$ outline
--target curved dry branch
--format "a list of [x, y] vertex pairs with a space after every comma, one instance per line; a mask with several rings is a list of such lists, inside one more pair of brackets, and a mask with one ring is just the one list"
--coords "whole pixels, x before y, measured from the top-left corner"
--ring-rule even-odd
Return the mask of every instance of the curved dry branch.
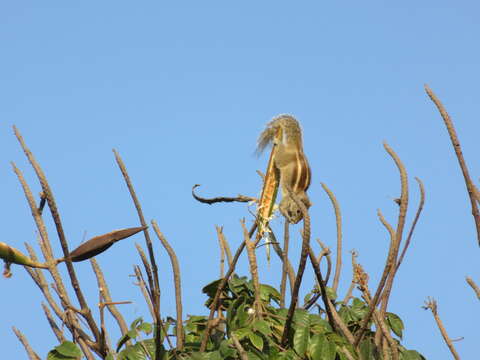
[[[289, 240], [289, 224], [288, 219], [285, 218], [284, 231], [284, 243], [282, 255], [281, 260], [282, 258], [282, 272], [280, 288], [280, 306], [282, 309], [285, 305], [286, 287], [286, 281], [289, 268], [288, 267], [288, 262]], [[294, 282], [290, 281], [290, 286], [292, 290]]]
[[337, 292], [341, 271], [342, 263], [342, 219], [339, 205], [337, 200], [335, 196], [327, 186], [323, 183], [320, 183], [322, 187], [326, 192], [331, 201], [335, 211], [336, 222], [337, 232], [337, 248], [335, 270], [334, 279], [332, 289], [333, 287], [334, 292]]
[[222, 228], [218, 226], [216, 226], [217, 236], [219, 244], [220, 252], [220, 277], [222, 277], [224, 276], [225, 256], [225, 248], [224, 243], [222, 237], [223, 236], [222, 232]]
[[384, 148], [393, 159], [399, 171], [400, 175], [401, 190], [398, 219], [394, 242], [392, 247], [394, 264], [391, 265], [382, 297], [381, 316], [385, 314], [387, 307], [396, 272], [396, 267], [400, 245], [402, 238], [405, 224], [409, 198], [407, 173], [405, 167], [396, 153], [390, 147], [385, 141], [384, 143]]
[[475, 187], [470, 177], [468, 168], [461, 149], [461, 145], [452, 121], [449, 115], [443, 105], [430, 88], [425, 83], [425, 91], [436, 106], [440, 114], [443, 119], [450, 137], [457, 158], [464, 177], [469, 197], [471, 202], [472, 212], [476, 227], [478, 243], [480, 247], [480, 215], [477, 202]]
[[410, 244], [411, 239], [417, 223], [423, 209], [424, 204], [425, 200], [425, 191], [423, 183], [419, 178], [415, 177], [415, 179], [417, 182], [419, 186], [420, 192], [420, 200], [418, 208], [410, 229], [403, 249], [399, 258], [398, 259], [395, 271], [397, 271], [401, 264], [408, 248]]
[[321, 261], [324, 256], [327, 260], [327, 273], [324, 280], [325, 284], [327, 284], [330, 278], [332, 266], [331, 256], [330, 258], [331, 251], [330, 248], [318, 239], [317, 240], [322, 249], [318, 257], [318, 263], [321, 264]]
[[474, 291], [478, 299], [480, 300], [480, 289], [477, 284], [473, 281], [473, 279], [467, 276], [466, 279], [466, 281], [471, 287]]
[[290, 189], [288, 189], [289, 195], [303, 213], [303, 224], [304, 226], [302, 234], [302, 247], [298, 270], [293, 289], [291, 301], [281, 340], [281, 346], [284, 347], [288, 344], [288, 336], [292, 323], [294, 313], [298, 300], [298, 295], [309, 252], [310, 246], [310, 219], [307, 208], [305, 206]]
[[238, 195], [237, 197], [223, 197], [207, 198], [203, 198], [197, 195], [196, 195], [194, 190], [198, 187], [202, 185], [198, 184], [195, 184], [192, 188], [192, 195], [197, 201], [211, 205], [215, 203], [222, 202], [255, 202], [258, 200], [254, 198], [242, 195]]
[[167, 252], [171, 261], [172, 268], [173, 272], [175, 289], [176, 309], [177, 316], [176, 321], [176, 332], [177, 338], [176, 343], [176, 347], [178, 351], [183, 351], [184, 341], [182, 306], [181, 284], [180, 269], [177, 257], [173, 249], [168, 242], [165, 237], [161, 232], [156, 221], [152, 220], [151, 222], [153, 226], [155, 232], [160, 241]]

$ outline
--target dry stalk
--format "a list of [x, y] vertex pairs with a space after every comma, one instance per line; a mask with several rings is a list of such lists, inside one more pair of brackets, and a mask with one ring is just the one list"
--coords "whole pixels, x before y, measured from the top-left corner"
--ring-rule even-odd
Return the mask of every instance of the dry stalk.
[[384, 316], [387, 308], [390, 295], [396, 273], [396, 267], [400, 245], [402, 239], [409, 199], [407, 174], [405, 167], [396, 153], [389, 146], [385, 141], [384, 143], [384, 148], [393, 159], [400, 173], [401, 191], [400, 202], [400, 206], [397, 225], [393, 246], [393, 259], [394, 263], [390, 268], [385, 287], [382, 296], [381, 316]]
[[45, 315], [50, 326], [56, 337], [60, 344], [66, 340], [62, 330], [58, 327], [50, 311], [50, 310], [45, 303], [42, 303], [42, 307], [44, 311]]
[[[335, 211], [336, 222], [337, 234], [337, 246], [336, 261], [334, 279], [332, 289], [333, 287], [334, 292], [337, 292], [341, 271], [342, 263], [342, 219], [340, 209], [338, 202], [336, 198], [329, 188], [323, 183], [321, 183], [322, 188], [325, 190], [331, 201]], [[328, 282], [328, 280], [325, 281]]]
[[446, 126], [448, 132], [456, 155], [465, 180], [468, 193], [471, 202], [472, 212], [476, 226], [478, 243], [480, 246], [480, 217], [474, 185], [469, 174], [469, 171], [461, 149], [461, 145], [452, 121], [449, 115], [441, 102], [427, 85], [425, 85], [425, 91], [436, 106]]
[[449, 349], [453, 356], [456, 360], [460, 360], [460, 358], [453, 345], [452, 341], [449, 337], [443, 324], [438, 314], [437, 308], [437, 304], [436, 300], [432, 298], [427, 298], [429, 299], [425, 302], [425, 306], [423, 307], [425, 310], [430, 309], [433, 315], [441, 334]]
[[150, 313], [153, 319], [155, 316], [153, 306], [151, 298], [151, 294], [148, 291], [147, 286], [144, 279], [139, 266], [138, 265], [134, 265], [134, 271], [137, 282], [138, 283], [134, 284], [139, 286], [141, 291], [148, 306]]
[[[285, 307], [286, 286], [286, 282], [288, 271], [288, 262], [289, 240], [289, 223], [287, 219], [285, 219], [284, 230], [284, 241], [282, 257], [282, 272], [280, 288], [280, 296], [281, 294], [280, 303], [281, 308]], [[290, 281], [290, 286], [292, 290], [294, 282]]]
[[418, 208], [410, 229], [403, 249], [397, 263], [395, 271], [397, 271], [401, 264], [408, 248], [409, 247], [413, 232], [415, 228], [421, 213], [422, 212], [425, 200], [425, 191], [423, 183], [419, 178], [415, 177], [415, 179], [417, 182], [419, 186], [420, 192], [420, 200]]
[[219, 242], [220, 252], [220, 277], [222, 278], [224, 275], [225, 252], [225, 249], [224, 244], [222, 240], [222, 228], [218, 226], [216, 226], [217, 236]]
[[[90, 259], [90, 263], [94, 272], [96, 276], [98, 288], [101, 289], [101, 293], [103, 297], [103, 301], [107, 303], [112, 303], [112, 300], [108, 286], [105, 280], [104, 275], [99, 265], [95, 258]], [[124, 335], [128, 332], [128, 328], [126, 323], [123, 317], [114, 304], [112, 304], [107, 306], [108, 310], [115, 319], [121, 331], [121, 334]]]
[[152, 220], [151, 222], [155, 232], [161, 243], [167, 252], [171, 261], [172, 268], [173, 272], [175, 291], [176, 307], [176, 332], [177, 338], [176, 343], [176, 347], [178, 351], [183, 351], [184, 341], [182, 306], [181, 284], [180, 269], [177, 257], [173, 249], [168, 242], [165, 237], [160, 230], [156, 221]]
[[471, 287], [474, 291], [478, 299], [480, 300], [480, 289], [476, 283], [474, 282], [472, 278], [468, 277], [466, 277], [466, 280], [467, 282]]
[[[204, 352], [206, 348], [211, 331], [213, 327], [213, 319], [215, 311], [218, 307], [221, 294], [227, 284], [229, 278], [234, 271], [239, 258], [245, 247], [245, 242], [244, 240], [237, 250], [232, 260], [232, 263], [229, 268], [225, 276], [221, 281], [218, 287], [211, 305], [207, 326], [204, 332], [200, 348], [200, 352]], [[249, 232], [249, 237], [250, 239], [257, 228], [257, 223], [255, 222]]]
[[317, 242], [318, 242], [322, 249], [318, 257], [318, 263], [321, 264], [321, 261], [324, 256], [327, 260], [327, 272], [325, 278], [325, 284], [327, 284], [330, 278], [332, 266], [331, 256], [330, 258], [331, 251], [330, 248], [318, 239], [317, 238]]
[[[349, 287], [343, 301], [342, 302], [345, 307], [352, 296], [352, 293], [355, 286], [355, 277], [353, 276]], [[358, 255], [356, 251], [354, 250], [352, 250], [350, 251], [352, 259], [351, 260], [352, 265], [352, 269], [355, 269], [356, 262], [356, 258]]]
[[[97, 326], [80, 287], [72, 262], [68, 257], [69, 252], [68, 245], [64, 232], [57, 206], [51, 189], [44, 173], [37, 161], [35, 159], [32, 152], [28, 149], [21, 135], [14, 125], [14, 132], [31, 165], [32, 165], [41, 185], [42, 189], [53, 219], [61, 245], [65, 259], [65, 262], [71, 283], [82, 310], [82, 315], [85, 319], [96, 340], [98, 341], [100, 334]], [[93, 349], [102, 356], [101, 349]]]
[[13, 327], [12, 328], [17, 337], [20, 341], [24, 347], [30, 360], [41, 360], [41, 359], [31, 347], [28, 341], [22, 332], [20, 332], [17, 328]]
[[310, 241], [310, 218], [307, 210], [305, 206], [289, 188], [288, 190], [289, 194], [303, 214], [303, 224], [304, 226], [302, 234], [302, 247], [298, 270], [293, 289], [290, 305], [281, 340], [281, 346], [286, 347], [288, 340], [288, 336], [292, 323], [294, 312], [297, 305], [300, 286], [304, 272], [310, 247], [309, 243]]
[[[158, 269], [154, 255], [153, 246], [147, 227], [144, 231], [145, 240], [149, 256], [149, 261], [151, 265], [153, 276], [147, 272], [147, 274], [149, 285], [149, 291], [151, 295], [154, 312], [155, 325], [159, 328], [162, 322], [160, 312], [160, 290], [158, 274]], [[135, 207], [141, 224], [144, 228], [147, 226], [140, 203], [138, 199], [132, 183], [124, 163], [118, 152], [114, 148], [113, 152], [117, 163], [123, 176]], [[157, 330], [155, 340], [155, 358], [160, 359], [161, 355], [161, 332]]]
[[254, 303], [255, 317], [261, 317], [261, 313], [263, 310], [261, 302], [260, 293], [260, 287], [257, 261], [255, 253], [255, 243], [249, 238], [247, 229], [245, 225], [245, 221], [242, 219], [241, 224], [243, 230], [244, 238], [246, 245], [247, 252], [250, 268], [254, 289]]

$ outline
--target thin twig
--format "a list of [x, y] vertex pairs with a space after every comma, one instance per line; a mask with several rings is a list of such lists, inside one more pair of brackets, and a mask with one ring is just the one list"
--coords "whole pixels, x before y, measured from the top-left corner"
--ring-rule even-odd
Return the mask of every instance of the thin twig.
[[377, 210], [377, 214], [381, 222], [386, 228], [390, 235], [390, 244], [386, 262], [383, 273], [372, 301], [371, 302], [368, 313], [364, 318], [361, 324], [360, 329], [357, 333], [355, 338], [355, 342], [354, 347], [357, 347], [361, 340], [366, 330], [375, 309], [377, 305], [388, 275], [390, 271], [394, 265], [395, 261], [393, 247], [395, 239], [395, 233], [392, 227], [385, 219], [382, 214], [380, 210]]
[[148, 291], [147, 286], [144, 279], [139, 266], [138, 265], [134, 265], [134, 271], [137, 282], [138, 283], [134, 284], [139, 286], [142, 293], [149, 309], [152, 318], [156, 318], [155, 317], [152, 301], [151, 299], [151, 295]]
[[318, 257], [318, 263], [321, 264], [321, 261], [324, 256], [327, 260], [327, 272], [325, 278], [325, 283], [326, 285], [329, 281], [331, 273], [332, 265], [331, 256], [330, 258], [331, 251], [329, 247], [328, 247], [322, 242], [318, 239], [317, 240], [322, 249]]
[[467, 276], [466, 279], [466, 281], [471, 287], [474, 291], [477, 296], [477, 297], [480, 301], [480, 289], [477, 284], [473, 281], [473, 279]]
[[192, 195], [197, 201], [211, 205], [215, 203], [222, 202], [255, 202], [258, 200], [257, 199], [247, 196], [241, 195], [236, 196], [238, 197], [218, 197], [207, 199], [209, 198], [203, 198], [196, 195], [194, 190], [201, 185], [199, 184], [195, 184], [192, 189]]
[[[213, 327], [213, 321], [214, 314], [219, 304], [220, 296], [224, 289], [227, 284], [229, 278], [234, 271], [239, 258], [245, 247], [245, 241], [243, 241], [237, 250], [232, 260], [232, 263], [229, 268], [225, 276], [221, 281], [218, 287], [212, 302], [208, 320], [206, 328], [204, 332], [200, 348], [200, 352], [205, 352], [206, 348], [211, 331]], [[257, 228], [257, 221], [252, 226], [249, 232], [250, 239]]]
[[333, 287], [334, 292], [337, 292], [341, 271], [342, 263], [342, 219], [339, 205], [337, 200], [335, 196], [327, 186], [323, 183], [321, 183], [322, 188], [325, 190], [331, 201], [335, 211], [336, 222], [337, 232], [337, 246], [336, 259], [334, 279], [332, 289]]
[[50, 310], [45, 303], [42, 303], [42, 307], [49, 324], [56, 337], [60, 344], [66, 340], [62, 330], [58, 327], [54, 319]]
[[175, 291], [176, 307], [176, 332], [177, 338], [176, 343], [176, 347], [178, 351], [182, 351], [184, 344], [183, 319], [182, 312], [182, 303], [181, 284], [180, 269], [177, 257], [173, 249], [168, 242], [163, 234], [160, 230], [156, 221], [152, 220], [151, 222], [155, 232], [161, 243], [167, 252], [171, 261], [172, 268], [173, 272]]
[[[112, 300], [108, 286], [105, 280], [104, 275], [98, 263], [94, 257], [90, 261], [93, 270], [96, 276], [98, 288], [101, 289], [101, 293], [103, 297], [103, 301], [108, 303], [112, 303]], [[108, 305], [107, 307], [112, 316], [114, 317], [121, 331], [121, 334], [124, 335], [128, 332], [128, 328], [124, 318], [115, 305]]]
[[397, 271], [401, 264], [408, 248], [409, 247], [413, 232], [416, 226], [418, 220], [423, 209], [424, 204], [425, 200], [425, 191], [423, 183], [419, 178], [415, 177], [415, 179], [417, 182], [419, 186], [420, 192], [420, 200], [418, 208], [410, 229], [403, 249], [397, 263], [395, 271]]
[[[154, 318], [157, 327], [161, 326], [160, 303], [160, 290], [158, 274], [158, 270], [154, 254], [153, 245], [149, 234], [148, 227], [144, 231], [145, 240], [147, 247], [153, 274], [153, 278], [147, 273], [149, 284], [149, 288], [151, 293], [154, 312]], [[135, 207], [141, 224], [143, 227], [147, 226], [140, 203], [138, 199], [125, 165], [122, 159], [117, 151], [113, 148], [113, 152], [117, 163], [123, 176]], [[161, 355], [161, 334], [158, 330], [155, 337], [155, 358], [160, 359]]]
[[451, 352], [453, 356], [456, 360], [460, 360], [460, 358], [454, 347], [452, 342], [447, 333], [442, 321], [441, 320], [438, 314], [437, 308], [437, 304], [436, 300], [432, 298], [428, 298], [428, 299], [425, 303], [424, 309], [430, 309], [433, 315], [439, 329], [443, 338]]
[[284, 328], [281, 341], [281, 346], [286, 348], [288, 341], [288, 336], [292, 323], [293, 317], [298, 300], [298, 295], [308, 256], [310, 247], [309, 245], [310, 239], [310, 217], [305, 206], [296, 196], [291, 189], [288, 189], [289, 194], [293, 200], [302, 212], [303, 214], [303, 224], [304, 226], [302, 234], [302, 247], [298, 270], [294, 285], [289, 309], [287, 315], [287, 317]]
[[260, 294], [260, 286], [258, 272], [258, 268], [257, 261], [255, 253], [255, 243], [249, 238], [244, 219], [241, 222], [242, 230], [243, 228], [244, 239], [246, 246], [252, 280], [254, 288], [254, 304], [253, 308], [254, 308], [256, 317], [261, 317], [260, 313], [262, 310]]
[[225, 251], [224, 244], [222, 240], [222, 228], [218, 226], [216, 226], [217, 236], [219, 244], [220, 250], [220, 276], [221, 278], [224, 276], [225, 256]]
[[17, 337], [24, 347], [30, 360], [41, 360], [41, 359], [31, 347], [28, 341], [22, 332], [20, 332], [17, 328], [13, 327], [12, 328]]
[[409, 198], [408, 183], [407, 173], [404, 165], [398, 156], [388, 144], [384, 141], [384, 148], [393, 159], [399, 171], [400, 175], [401, 191], [399, 212], [394, 244], [393, 245], [393, 259], [394, 263], [390, 270], [382, 296], [381, 314], [384, 315], [387, 309], [389, 299], [396, 273], [396, 267], [400, 245], [402, 240], [404, 228], [405, 224]]
[[[285, 308], [286, 285], [286, 281], [288, 272], [288, 261], [289, 239], [289, 222], [285, 217], [284, 232], [284, 241], [282, 259], [282, 272], [280, 288], [280, 307]], [[292, 290], [293, 286], [291, 281], [290, 285]]]
[[[355, 284], [355, 277], [352, 277], [352, 279], [351, 283], [342, 303], [345, 307], [352, 296], [352, 294]], [[352, 250], [350, 251], [352, 259], [351, 260], [352, 265], [352, 269], [355, 269], [356, 262], [356, 258], [358, 255], [356, 251], [354, 250]]]
[[471, 179], [467, 165], [462, 152], [461, 145], [452, 121], [449, 115], [443, 105], [430, 88], [425, 83], [425, 90], [430, 98], [435, 104], [443, 119], [450, 137], [457, 158], [464, 177], [468, 193], [471, 203], [472, 210], [477, 232], [477, 240], [480, 247], [480, 215], [477, 202], [476, 201], [475, 187]]
[[[268, 227], [268, 235], [273, 239], [270, 243], [272, 246], [275, 252], [279, 258], [282, 262], [282, 267], [283, 269], [284, 253], [278, 242], [274, 233], [270, 227]], [[288, 253], [286, 258], [287, 264], [287, 271], [290, 287], [291, 292], [293, 288], [294, 280], [295, 282], [295, 274], [292, 266], [291, 263], [288, 258]]]

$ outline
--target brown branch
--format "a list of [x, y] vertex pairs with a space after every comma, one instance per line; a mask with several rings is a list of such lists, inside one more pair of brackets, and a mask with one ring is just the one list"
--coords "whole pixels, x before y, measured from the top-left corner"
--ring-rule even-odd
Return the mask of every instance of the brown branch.
[[394, 263], [390, 268], [385, 287], [382, 296], [381, 316], [384, 316], [387, 308], [390, 295], [396, 273], [396, 267], [399, 249], [402, 239], [409, 199], [408, 184], [407, 173], [405, 167], [396, 153], [389, 146], [385, 141], [384, 144], [384, 148], [393, 159], [399, 171], [400, 175], [401, 188], [400, 205], [397, 225], [394, 242], [392, 247], [393, 254], [392, 254]]
[[318, 239], [317, 238], [317, 242], [318, 242], [322, 249], [322, 250], [318, 257], [318, 263], [321, 264], [321, 261], [324, 256], [327, 260], [327, 273], [325, 277], [325, 284], [327, 284], [330, 278], [332, 266], [332, 263], [330, 255], [331, 253], [330, 248], [328, 247], [322, 242]]
[[176, 309], [176, 332], [177, 338], [176, 343], [176, 347], [178, 351], [182, 351], [184, 344], [183, 319], [182, 312], [182, 305], [181, 284], [180, 269], [177, 257], [173, 249], [168, 242], [164, 236], [161, 232], [156, 221], [152, 220], [151, 222], [153, 226], [155, 232], [161, 243], [167, 252], [171, 261], [173, 273], [175, 289]]
[[453, 345], [452, 341], [449, 337], [443, 324], [438, 314], [437, 307], [437, 303], [435, 299], [429, 298], [428, 299], [425, 303], [425, 306], [423, 307], [425, 310], [430, 309], [433, 315], [439, 329], [443, 338], [451, 352], [453, 356], [456, 360], [460, 360], [460, 358]]
[[153, 307], [151, 296], [147, 288], [147, 286], [143, 277], [139, 266], [138, 265], [134, 265], [134, 271], [137, 282], [138, 283], [134, 284], [139, 286], [142, 293], [149, 309], [152, 318], [155, 318], [155, 313]]
[[[99, 288], [104, 302], [112, 303], [112, 299], [110, 293], [109, 288], [105, 280], [104, 275], [96, 259], [90, 259], [90, 263], [94, 272], [96, 276], [98, 288]], [[114, 304], [112, 305], [108, 305], [107, 307], [112, 316], [114, 317], [121, 331], [121, 335], [125, 335], [129, 330], [125, 321], [122, 315]]]
[[478, 243], [480, 247], [480, 215], [477, 202], [476, 203], [475, 187], [471, 179], [467, 165], [462, 152], [461, 145], [452, 121], [449, 115], [443, 105], [430, 88], [425, 84], [425, 91], [436, 106], [446, 126], [448, 132], [456, 155], [465, 180], [468, 193], [471, 202], [472, 212], [476, 227]]
[[[286, 286], [286, 282], [288, 270], [288, 261], [289, 239], [289, 222], [285, 217], [284, 232], [284, 244], [282, 256], [282, 272], [280, 288], [280, 292], [281, 296], [280, 301], [280, 306], [281, 308], [285, 307]], [[291, 290], [293, 287], [293, 282], [290, 283]]]
[[480, 289], [477, 284], [473, 281], [473, 279], [467, 276], [466, 279], [466, 281], [471, 287], [474, 291], [478, 299], [480, 300]]
[[252, 280], [254, 288], [254, 303], [253, 307], [255, 311], [255, 317], [261, 317], [262, 306], [261, 305], [260, 290], [260, 286], [258, 272], [258, 268], [257, 261], [255, 253], [255, 244], [250, 238], [247, 229], [245, 225], [245, 220], [242, 220], [241, 223], [243, 231], [244, 237], [244, 241], [246, 244], [246, 246]]
[[[279, 258], [282, 262], [282, 267], [283, 269], [284, 253], [284, 252], [280, 246], [276, 238], [274, 233], [270, 227], [269, 228], [269, 234], [272, 238], [271, 244], [275, 252]], [[290, 286], [290, 290], [292, 290], [295, 279], [295, 276], [293, 268], [288, 258], [288, 250], [286, 259], [287, 265], [287, 272]]]
[[[144, 229], [144, 234], [149, 256], [150, 263], [152, 268], [153, 278], [147, 273], [149, 284], [149, 290], [151, 294], [154, 312], [154, 317], [157, 328], [161, 325], [160, 306], [160, 290], [157, 265], [154, 255], [153, 245], [149, 233], [148, 229]], [[118, 152], [114, 148], [113, 152], [117, 163], [120, 169], [125, 181], [138, 215], [140, 222], [143, 227], [147, 226], [140, 203], [138, 199], [132, 183], [124, 163]], [[155, 358], [159, 359], [161, 356], [161, 332], [157, 330], [155, 338]]]
[[295, 310], [298, 300], [298, 295], [308, 256], [310, 247], [309, 243], [310, 241], [310, 217], [307, 209], [305, 206], [289, 188], [288, 190], [289, 194], [295, 203], [303, 213], [303, 224], [304, 226], [302, 234], [302, 247], [300, 260], [296, 278], [294, 283], [290, 305], [287, 315], [287, 317], [284, 328], [281, 341], [281, 346], [286, 347], [288, 340], [288, 334], [290, 330]]
[[211, 205], [212, 204], [220, 202], [255, 202], [258, 200], [252, 197], [241, 195], [236, 196], [238, 197], [223, 197], [207, 198], [203, 198], [197, 195], [196, 195], [194, 190], [198, 187], [202, 185], [199, 184], [195, 184], [192, 189], [192, 195], [197, 201]]
[[13, 326], [12, 328], [17, 337], [24, 347], [30, 360], [41, 360], [41, 359], [31, 347], [28, 341], [22, 332]]
[[390, 235], [390, 244], [386, 262], [383, 273], [372, 301], [371, 302], [368, 313], [364, 318], [361, 324], [360, 329], [357, 333], [355, 340], [354, 347], [357, 347], [361, 340], [366, 330], [371, 318], [380, 298], [382, 291], [387, 279], [387, 277], [395, 263], [394, 250], [393, 246], [395, 239], [395, 233], [393, 229], [389, 223], [385, 220], [379, 209], [377, 212], [379, 218], [382, 223], [386, 228]]
[[341, 271], [342, 263], [342, 219], [340, 209], [338, 202], [336, 198], [329, 188], [323, 183], [321, 183], [322, 188], [325, 190], [331, 201], [335, 211], [336, 222], [337, 234], [337, 248], [335, 270], [334, 279], [332, 289], [333, 287], [334, 292], [337, 292]]
[[[211, 305], [207, 326], [204, 332], [200, 348], [200, 352], [204, 352], [206, 348], [211, 331], [213, 327], [213, 319], [215, 311], [218, 307], [221, 294], [227, 284], [229, 278], [234, 271], [239, 258], [245, 247], [245, 241], [243, 241], [237, 250], [232, 260], [232, 263], [229, 268], [225, 276], [221, 281], [218, 287]], [[250, 239], [257, 228], [257, 221], [252, 226], [248, 234]]]
[[66, 340], [62, 330], [58, 327], [54, 319], [50, 310], [45, 303], [42, 303], [42, 307], [44, 311], [45, 315], [50, 326], [56, 337], [60, 344]]
[[419, 178], [415, 177], [415, 179], [419, 185], [420, 193], [420, 200], [418, 208], [410, 229], [403, 249], [397, 263], [395, 271], [396, 272], [400, 266], [402, 262], [408, 248], [410, 244], [411, 239], [418, 220], [423, 209], [424, 204], [425, 200], [425, 192], [423, 183]]
[[220, 277], [222, 278], [224, 275], [225, 255], [225, 249], [224, 244], [222, 240], [222, 228], [218, 226], [216, 226], [217, 236], [219, 244], [220, 250]]
[[[342, 300], [343, 305], [347, 305], [348, 302], [352, 296], [353, 289], [355, 285], [355, 277], [352, 277], [352, 280], [348, 290], [345, 296], [343, 302]], [[351, 258], [352, 265], [352, 269], [355, 269], [356, 262], [356, 258], [358, 255], [356, 251], [354, 250], [350, 250], [351, 254], [352, 260]]]
[[231, 336], [233, 343], [239, 354], [241, 360], [248, 360], [248, 356], [246, 352], [240, 343], [238, 339], [235, 335], [236, 334], [232, 333]]
[[15, 126], [13, 126], [14, 132], [19, 142], [35, 172], [39, 180], [53, 219], [61, 245], [65, 259], [65, 262], [71, 283], [82, 310], [82, 314], [89, 326], [89, 327], [97, 341], [100, 335], [99, 330], [91, 313], [79, 284], [73, 265], [70, 259], [67, 258], [69, 253], [68, 244], [64, 232], [59, 212], [51, 189], [43, 171], [31, 152], [27, 147], [21, 135]]

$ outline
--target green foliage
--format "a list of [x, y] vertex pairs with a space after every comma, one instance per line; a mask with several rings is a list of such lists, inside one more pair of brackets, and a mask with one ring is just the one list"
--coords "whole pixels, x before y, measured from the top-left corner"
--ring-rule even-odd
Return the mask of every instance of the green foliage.
[[[175, 359], [176, 355], [185, 360], [230, 360], [239, 359], [239, 349], [234, 345], [232, 334], [238, 339], [249, 360], [303, 359], [312, 360], [345, 360], [349, 358], [366, 360], [375, 359], [382, 359], [381, 352], [376, 346], [374, 340], [375, 332], [368, 330], [356, 352], [341, 334], [333, 331], [323, 311], [317, 314], [304, 309], [297, 309], [294, 314], [293, 323], [289, 337], [289, 346], [283, 349], [280, 345], [288, 309], [278, 307], [281, 295], [274, 287], [261, 283], [260, 290], [261, 306], [262, 312], [258, 314], [254, 312], [254, 290], [252, 281], [234, 274], [222, 293], [221, 306], [225, 313], [208, 339], [207, 352], [199, 353], [200, 346], [207, 324], [207, 317], [190, 315], [184, 323], [185, 339], [185, 347], [181, 353], [175, 349], [166, 350], [162, 345], [161, 360]], [[140, 317], [131, 323], [129, 331], [118, 340], [115, 353], [108, 355], [107, 360], [142, 360], [153, 359], [155, 354], [155, 345], [154, 338], [156, 330], [151, 323], [146, 322]], [[347, 305], [336, 304], [337, 312], [353, 334], [358, 330], [363, 319], [368, 314], [368, 307], [364, 301], [354, 297]], [[81, 352], [75, 344], [66, 341], [50, 352], [48, 359], [79, 359]], [[396, 314], [386, 313], [385, 324], [401, 339], [404, 327], [402, 320]], [[421, 360], [425, 358], [415, 350], [408, 350], [399, 345], [399, 360]], [[175, 320], [167, 317], [164, 321], [164, 330], [160, 329], [162, 343], [167, 335], [172, 337], [175, 332]], [[208, 297], [205, 305], [210, 306], [221, 280], [215, 280], [202, 289]], [[337, 295], [332, 293], [331, 300], [335, 299]]]

